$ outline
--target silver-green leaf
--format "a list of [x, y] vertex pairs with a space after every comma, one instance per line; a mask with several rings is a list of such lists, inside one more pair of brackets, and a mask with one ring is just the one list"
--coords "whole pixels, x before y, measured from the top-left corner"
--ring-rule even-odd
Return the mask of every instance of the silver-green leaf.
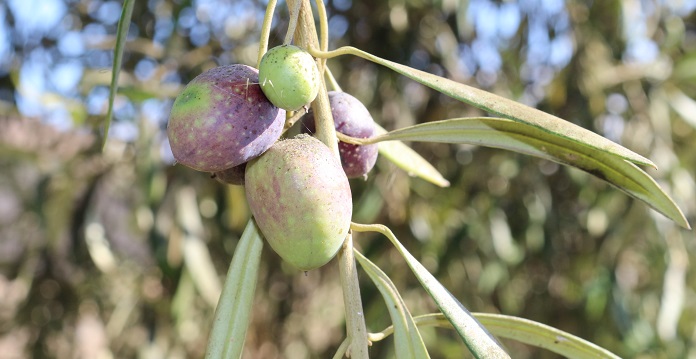
[[239, 359], [241, 355], [249, 323], [263, 243], [259, 230], [252, 219], [248, 223], [237, 246], [230, 265], [220, 298], [218, 302], [213, 325], [209, 339], [206, 354], [206, 359]]
[[475, 357], [489, 359], [510, 358], [497, 341], [445, 287], [416, 259], [406, 249], [386, 226], [376, 224], [366, 225], [351, 223], [351, 229], [358, 232], [373, 231], [381, 233], [387, 237], [393, 244], [405, 260], [421, 284], [433, 299], [440, 310], [450, 322]]
[[[485, 313], [472, 313], [490, 332], [500, 338], [511, 339], [533, 346], [546, 349], [567, 358], [580, 359], [618, 359], [619, 357], [608, 350], [593, 343], [571, 334], [538, 322], [513, 316]], [[452, 328], [451, 324], [441, 312], [413, 317], [417, 327], [433, 327]], [[394, 332], [391, 326], [379, 333], [371, 334], [370, 339], [375, 340], [380, 340]]]
[[101, 133], [102, 147], [105, 145], [107, 139], [110, 126], [113, 116], [113, 107], [115, 98], [118, 91], [118, 80], [121, 68], [125, 44], [132, 16], [135, 0], [125, 0], [123, 4], [121, 16], [120, 16], [117, 27], [116, 40], [114, 51], [111, 82], [109, 88], [108, 109], [103, 129]]
[[392, 320], [394, 331], [394, 343], [397, 358], [411, 359], [429, 358], [429, 355], [414, 321], [396, 287], [387, 275], [377, 266], [359, 252], [354, 249], [355, 257], [360, 264], [379, 290], [386, 304]]
[[438, 142], [445, 143], [471, 144], [505, 149], [542, 158], [578, 168], [606, 181], [631, 196], [637, 198], [683, 227], [690, 228], [685, 216], [675, 203], [648, 174], [634, 164], [615, 154], [600, 150], [593, 146], [551, 133], [532, 125], [500, 118], [482, 117], [484, 118], [463, 118], [425, 123], [397, 130], [370, 139], [370, 143], [393, 140]]
[[[447, 187], [451, 184], [444, 178], [440, 172], [436, 169], [425, 159], [407, 145], [400, 141], [379, 142], [379, 151], [380, 155], [386, 158], [405, 171], [410, 175], [418, 177], [423, 179], [440, 187]], [[387, 131], [380, 126], [376, 124], [376, 135], [385, 134]]]
[[493, 333], [499, 337], [511, 339], [530, 345], [547, 349], [568, 358], [587, 359], [619, 359], [619, 357], [607, 350], [581, 338], [547, 325], [530, 320], [518, 317], [495, 314], [479, 313], [474, 313], [475, 317]]
[[400, 74], [453, 98], [499, 116], [531, 125], [550, 133], [574, 141], [584, 143], [599, 150], [613, 154], [635, 163], [655, 167], [653, 162], [599, 135], [565, 120], [507, 98], [435, 75], [384, 59], [350, 46], [345, 46], [329, 52], [320, 51], [316, 49], [309, 49], [314, 57], [327, 58], [349, 54], [363, 58], [386, 67]]

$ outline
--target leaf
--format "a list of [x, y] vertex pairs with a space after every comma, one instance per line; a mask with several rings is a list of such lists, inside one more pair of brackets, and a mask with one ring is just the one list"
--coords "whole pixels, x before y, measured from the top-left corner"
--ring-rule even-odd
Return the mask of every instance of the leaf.
[[685, 228], [690, 228], [689, 224], [681, 210], [650, 176], [637, 166], [614, 154], [605, 152], [587, 144], [551, 133], [534, 126], [505, 119], [484, 117], [485, 118], [463, 118], [425, 123], [393, 131], [383, 135], [371, 138], [368, 142], [376, 142], [394, 140], [470, 144], [505, 149], [538, 157], [578, 168], [608, 182], [629, 195], [642, 201], [651, 207]]
[[252, 218], [248, 223], [234, 253], [218, 304], [206, 352], [206, 358], [213, 359], [225, 358], [230, 359], [239, 359], [241, 355], [249, 322], [259, 267], [263, 242], [255, 223]]
[[372, 280], [382, 295], [388, 308], [393, 325], [395, 340], [394, 342], [397, 358], [411, 358], [415, 359], [424, 358], [429, 358], [429, 355], [411, 315], [393, 283], [387, 275], [377, 266], [355, 249], [354, 248], [355, 257]]
[[[450, 183], [426, 160], [411, 148], [402, 142], [398, 141], [391, 141], [389, 142], [383, 142], [379, 143], [379, 153], [386, 158], [405, 171], [410, 175], [419, 177], [440, 187], [449, 187]], [[376, 124], [376, 134], [379, 135], [386, 133], [388, 131]]]
[[495, 314], [475, 313], [475, 317], [494, 334], [500, 337], [511, 339], [537, 347], [544, 348], [569, 358], [586, 359], [606, 358], [619, 359], [619, 357], [609, 351], [583, 339], [550, 326], [526, 319], [517, 317]]
[[113, 108], [114, 102], [118, 88], [118, 80], [121, 67], [125, 44], [132, 16], [135, 0], [125, 0], [123, 6], [121, 15], [118, 22], [112, 69], [112, 76], [109, 88], [108, 108], [102, 135], [102, 149], [107, 141], [110, 126], [113, 116]]
[[375, 231], [383, 234], [393, 243], [424, 288], [434, 300], [438, 307], [447, 318], [476, 358], [510, 358], [497, 341], [446, 288], [413, 257], [386, 226], [374, 224], [366, 225], [351, 223], [351, 229], [358, 232]]
[[438, 76], [397, 63], [383, 59], [353, 47], [346, 46], [329, 52], [325, 52], [314, 49], [308, 50], [314, 57], [329, 58], [346, 54], [357, 56], [381, 65], [433, 89], [451, 97], [497, 115], [537, 127], [555, 135], [586, 144], [597, 149], [613, 154], [635, 163], [655, 167], [651, 161], [599, 135], [565, 120], [539, 110], [500, 96]]
[[[496, 314], [480, 313], [471, 313], [497, 337], [515, 340], [533, 346], [543, 348], [568, 358], [585, 359], [605, 358], [618, 359], [619, 357], [607, 350], [579, 337], [541, 323], [517, 317]], [[448, 328], [452, 327], [446, 317], [440, 313], [417, 316], [413, 318], [418, 327], [439, 327]], [[394, 332], [391, 326], [381, 332], [369, 335], [372, 340], [380, 340]]]

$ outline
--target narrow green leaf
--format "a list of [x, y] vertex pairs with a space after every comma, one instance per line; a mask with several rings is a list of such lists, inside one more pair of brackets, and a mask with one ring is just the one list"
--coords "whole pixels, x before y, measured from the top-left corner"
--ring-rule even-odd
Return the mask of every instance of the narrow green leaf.
[[682, 212], [674, 202], [647, 173], [635, 165], [612, 153], [605, 152], [582, 142], [553, 134], [534, 126], [505, 119], [483, 117], [485, 118], [463, 118], [425, 123], [393, 131], [384, 135], [372, 138], [371, 142], [394, 140], [471, 144], [505, 149], [546, 159], [578, 168], [606, 181], [631, 196], [637, 198], [683, 227], [690, 228], [689, 224]]
[[356, 48], [347, 46], [328, 52], [310, 49], [310, 53], [314, 56], [322, 58], [329, 58], [346, 54], [357, 56], [381, 65], [433, 89], [453, 98], [489, 112], [515, 121], [529, 124], [552, 134], [572, 140], [585, 143], [589, 146], [616, 155], [634, 163], [656, 167], [651, 161], [599, 135], [565, 120], [539, 110], [500, 96], [448, 79], [380, 58]]
[[510, 316], [496, 314], [476, 313], [475, 317], [495, 335], [504, 338], [512, 339], [523, 343], [549, 350], [569, 358], [584, 359], [593, 359], [604, 358], [619, 359], [620, 357], [603, 348], [583, 339], [550, 326], [526, 319]]
[[351, 229], [358, 232], [375, 231], [383, 234], [393, 243], [424, 288], [434, 300], [438, 307], [451, 323], [472, 353], [477, 358], [495, 359], [500, 358], [510, 358], [495, 339], [471, 314], [433, 275], [414, 258], [387, 227], [382, 225], [364, 225], [352, 223]]
[[411, 358], [416, 359], [425, 358], [429, 358], [429, 355], [418, 330], [411, 315], [401, 297], [396, 287], [387, 275], [377, 266], [355, 249], [354, 248], [355, 257], [381, 293], [386, 304], [392, 320], [395, 338], [394, 342], [397, 358]]
[[[579, 337], [541, 323], [517, 317], [496, 314], [480, 313], [472, 313], [479, 321], [489, 329], [491, 333], [498, 337], [515, 340], [536, 347], [543, 348], [568, 358], [581, 359], [595, 359], [600, 358], [615, 359], [620, 358], [607, 350]], [[451, 324], [441, 312], [413, 317], [417, 327], [433, 327], [452, 328]], [[381, 340], [393, 333], [393, 328], [391, 326], [379, 333], [370, 334], [370, 340]]]
[[116, 41], [114, 51], [112, 70], [112, 77], [109, 89], [110, 89], [108, 104], [108, 108], [102, 135], [102, 147], [104, 147], [107, 139], [110, 126], [113, 116], [113, 105], [118, 89], [118, 80], [121, 67], [125, 44], [126, 42], [133, 11], [135, 0], [125, 0], [123, 6], [121, 15], [117, 26]]
[[241, 355], [248, 327], [255, 289], [263, 244], [262, 238], [252, 218], [248, 223], [234, 253], [217, 307], [215, 317], [206, 352], [206, 359], [239, 359]]
[[[400, 141], [379, 142], [379, 154], [386, 158], [405, 171], [410, 175], [419, 177], [440, 187], [448, 187], [450, 184], [430, 163], [407, 145]], [[387, 133], [385, 129], [376, 124], [376, 134], [379, 135]]]

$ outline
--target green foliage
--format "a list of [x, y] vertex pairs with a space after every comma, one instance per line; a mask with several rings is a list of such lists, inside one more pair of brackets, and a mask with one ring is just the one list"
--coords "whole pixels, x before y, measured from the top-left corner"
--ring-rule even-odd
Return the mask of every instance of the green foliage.
[[105, 145], [111, 123], [113, 116], [114, 101], [118, 91], [119, 75], [121, 70], [124, 51], [134, 7], [135, 0], [125, 0], [123, 4], [122, 12], [118, 22], [116, 37], [116, 43], [114, 49], [114, 57], [111, 80], [109, 88], [109, 93], [108, 108], [102, 131], [102, 146]]
[[217, 307], [206, 352], [206, 358], [240, 358], [244, 344], [244, 340], [236, 340], [232, 338], [245, 338], [247, 332], [256, 284], [263, 241], [258, 229], [253, 221], [249, 221], [241, 238], [231, 262]]
[[396, 355], [400, 358], [429, 358], [429, 355], [414, 321], [397, 289], [386, 274], [377, 266], [355, 250], [356, 258], [368, 275], [376, 285], [383, 297], [393, 323], [394, 342]]
[[[118, 26], [104, 17], [109, 7], [95, 0], [89, 6], [71, 7], [59, 28], [39, 41], [22, 37], [19, 20], [12, 23], [13, 62], [0, 61], [0, 127], [0, 254], [1, 321], [7, 323], [0, 346], [19, 357], [200, 357], [226, 351], [228, 357], [285, 358], [363, 357], [395, 357], [404, 346], [385, 344], [395, 327], [376, 333], [374, 329], [402, 323], [398, 341], [410, 340], [434, 358], [482, 356], [485, 349], [499, 347], [519, 358], [584, 357], [693, 357], [693, 329], [696, 307], [689, 299], [696, 243], [687, 228], [694, 217], [694, 97], [693, 9], [667, 2], [566, 1], [556, 9], [527, 2], [351, 2], [316, 3], [319, 41], [296, 35], [295, 42], [316, 56], [328, 88], [347, 91], [363, 101], [386, 131], [378, 138], [381, 157], [368, 179], [353, 181], [354, 221], [385, 224], [381, 229], [395, 246], [370, 233], [354, 234], [358, 262], [367, 264], [358, 277], [353, 259], [344, 250], [327, 266], [302, 274], [261, 248], [241, 187], [225, 186], [168, 161], [163, 122], [153, 109], [166, 112], [185, 83], [208, 68], [231, 63], [258, 64], [269, 43], [293, 37], [285, 28], [306, 25], [309, 19], [270, 0], [262, 26], [263, 7], [234, 8], [235, 2], [124, 1]], [[85, 65], [79, 84], [68, 95], [54, 88], [37, 96], [30, 80], [32, 59], [51, 57], [51, 83], [63, 80], [60, 64], [94, 63], [104, 51], [114, 55], [109, 65]], [[89, 40], [88, 52], [71, 58], [61, 37], [66, 26]], [[56, 131], [54, 114], [26, 115], [39, 106], [68, 113], [73, 122]], [[14, 8], [2, 3], [0, 13], [20, 17]], [[385, 300], [403, 309], [384, 311]], [[353, 347], [357, 332], [366, 350]], [[98, 40], [102, 29], [117, 36]], [[138, 135], [124, 138], [124, 127]], [[21, 116], [45, 116], [38, 122]], [[319, 138], [333, 142], [332, 133]], [[366, 283], [376, 275], [380, 284]]]

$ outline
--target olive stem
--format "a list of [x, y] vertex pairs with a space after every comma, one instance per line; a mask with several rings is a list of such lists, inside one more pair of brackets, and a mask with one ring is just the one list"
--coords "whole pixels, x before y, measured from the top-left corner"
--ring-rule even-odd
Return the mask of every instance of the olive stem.
[[288, 4], [288, 8], [290, 12], [290, 20], [288, 28], [283, 44], [286, 45], [290, 44], [292, 42], [295, 31], [296, 31], [298, 20], [303, 2], [304, 1], [297, 1], [294, 7], [291, 7], [289, 2]]
[[352, 233], [349, 233], [338, 254], [339, 270], [343, 294], [344, 304], [346, 312], [346, 322], [349, 345], [347, 354], [352, 358], [368, 358], [367, 348], [369, 344], [360, 295], [359, 283], [356, 263], [353, 252], [353, 248]]
[[258, 69], [263, 55], [267, 52], [272, 22], [273, 17], [275, 8], [278, 0], [269, 0], [264, 17], [261, 30], [261, 34], [259, 44], [259, 48], [258, 52], [256, 68]]
[[325, 67], [325, 72], [324, 72], [331, 86], [331, 90], [338, 92], [342, 92], [342, 90], [331, 70], [327, 67]]
[[[354, 359], [369, 359], [367, 332], [364, 318], [356, 264], [353, 254], [352, 237], [349, 235], [339, 251], [338, 256], [338, 262], [344, 299], [344, 305], [346, 316], [346, 332], [350, 341], [349, 348], [350, 357]], [[339, 158], [338, 143], [325, 82], [322, 77], [319, 92], [316, 99], [312, 103], [312, 109], [315, 116], [316, 130], [315, 134], [318, 139], [328, 146], [337, 158]], [[287, 0], [289, 8], [297, 2], [304, 2], [300, 9], [297, 27], [295, 31], [295, 38], [298, 45], [306, 49], [319, 47], [319, 43], [313, 14], [308, 0]], [[318, 66], [322, 63], [318, 61]]]
[[[326, 8], [325, 8], [323, 0], [316, 0], [317, 10], [318, 15], [319, 19], [320, 29], [320, 33], [319, 46], [322, 51], [328, 51], [328, 22]], [[320, 73], [323, 77], [324, 72], [326, 68], [326, 59], [321, 59], [319, 62], [320, 66], [319, 67]]]
[[296, 122], [304, 116], [307, 112], [304, 108], [294, 112], [290, 117], [286, 119], [284, 127], [283, 132], [285, 132], [291, 128]]
[[337, 137], [340, 141], [351, 144], [358, 145], [363, 145], [372, 144], [376, 142], [378, 142], [373, 140], [373, 139], [377, 137], [367, 138], [358, 138], [346, 135], [342, 133], [338, 132], [336, 132]]
[[[330, 148], [336, 157], [339, 158], [338, 144], [336, 139], [334, 123], [326, 88], [324, 81], [320, 81], [320, 86], [317, 97], [312, 103], [312, 109], [314, 113], [316, 126], [315, 136]], [[316, 48], [319, 43], [309, 0], [292, 0], [288, 2], [288, 6], [293, 6], [296, 1], [306, 2], [306, 5], [301, 7], [295, 35], [298, 46], [305, 48]], [[317, 66], [322, 64], [317, 60]]]

